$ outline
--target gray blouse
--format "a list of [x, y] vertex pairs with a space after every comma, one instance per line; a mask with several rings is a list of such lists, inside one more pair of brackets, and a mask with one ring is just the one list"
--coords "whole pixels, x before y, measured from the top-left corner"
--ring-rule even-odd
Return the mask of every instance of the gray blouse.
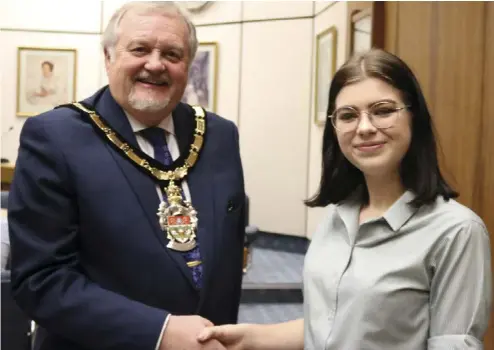
[[490, 248], [488, 232], [482, 220], [469, 209], [453, 200], [446, 201], [439, 196], [434, 204], [416, 209], [408, 204], [415, 196], [407, 191], [382, 217], [358, 224], [360, 203], [350, 199], [340, 204], [328, 206], [325, 220], [314, 234], [305, 259], [304, 272], [304, 289], [305, 349], [318, 350], [422, 350], [483, 349], [482, 338], [487, 328], [492, 301]]

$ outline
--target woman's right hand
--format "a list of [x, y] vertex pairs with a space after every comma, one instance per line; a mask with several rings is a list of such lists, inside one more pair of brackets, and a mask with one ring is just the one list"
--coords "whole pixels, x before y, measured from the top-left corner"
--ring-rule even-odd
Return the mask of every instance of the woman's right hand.
[[197, 338], [200, 343], [211, 339], [216, 339], [228, 350], [277, 350], [281, 349], [288, 350], [304, 350], [304, 319], [298, 319], [296, 320], [274, 324], [249, 324], [227, 325], [207, 327], [203, 329]]
[[216, 339], [221, 343], [229, 350], [255, 350], [252, 345], [252, 335], [252, 328], [256, 325], [248, 324], [240, 324], [236, 325], [227, 325], [207, 327], [198, 335], [198, 342], [204, 342], [211, 339]]

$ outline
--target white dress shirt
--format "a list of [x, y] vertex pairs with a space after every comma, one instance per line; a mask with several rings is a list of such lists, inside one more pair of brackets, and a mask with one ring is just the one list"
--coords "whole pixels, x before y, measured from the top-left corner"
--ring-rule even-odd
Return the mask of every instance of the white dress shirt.
[[[166, 135], [167, 146], [173, 160], [176, 160], [180, 155], [178, 144], [175, 132], [173, 119], [171, 115], [163, 120], [157, 127], [162, 128]], [[139, 146], [144, 153], [153, 158], [154, 158], [154, 149], [152, 144], [138, 132], [140, 132], [148, 127], [137, 120], [129, 114], [126, 113], [128, 120], [135, 135]], [[181, 183], [183, 190], [187, 200], [191, 202], [191, 195], [185, 178]], [[169, 320], [169, 314], [165, 321], [156, 345], [156, 350], [158, 350], [165, 330]], [[163, 201], [163, 192], [157, 184], [156, 188], [158, 197]]]
[[[180, 155], [178, 144], [175, 132], [173, 119], [171, 115], [163, 120], [157, 127], [162, 128], [166, 135], [167, 146], [173, 160], [176, 160]], [[153, 158], [154, 158], [154, 149], [151, 143], [144, 137], [139, 132], [149, 127], [136, 120], [131, 114], [126, 113], [127, 116], [132, 129], [136, 137], [139, 146], [144, 153]], [[185, 178], [181, 183], [185, 195], [187, 200], [191, 202], [191, 195]], [[157, 192], [160, 200], [163, 200], [163, 192], [157, 185]]]

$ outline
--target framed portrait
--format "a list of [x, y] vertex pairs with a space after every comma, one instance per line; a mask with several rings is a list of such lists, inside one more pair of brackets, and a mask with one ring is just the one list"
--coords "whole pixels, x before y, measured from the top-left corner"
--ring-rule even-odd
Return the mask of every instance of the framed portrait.
[[327, 107], [330, 84], [336, 69], [337, 45], [337, 29], [333, 26], [317, 35], [316, 40], [316, 59], [315, 82], [315, 123], [318, 125], [324, 125], [327, 118]]
[[189, 70], [189, 77], [182, 101], [191, 105], [199, 105], [212, 112], [216, 112], [217, 79], [218, 55], [218, 44], [214, 42], [208, 43], [200, 43], [195, 57]]
[[16, 112], [17, 116], [33, 116], [52, 109], [58, 105], [74, 101], [76, 97], [76, 77], [77, 53], [75, 49], [36, 48], [29, 47], [18, 47], [17, 84], [17, 95]]

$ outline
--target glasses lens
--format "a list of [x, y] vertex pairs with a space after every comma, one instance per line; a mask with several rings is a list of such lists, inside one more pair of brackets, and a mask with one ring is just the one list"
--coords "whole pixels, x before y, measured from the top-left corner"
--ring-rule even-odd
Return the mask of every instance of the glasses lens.
[[396, 105], [392, 103], [381, 103], [373, 106], [369, 111], [372, 116], [372, 122], [376, 128], [388, 128], [392, 126], [395, 122], [399, 111]]
[[350, 108], [343, 108], [336, 111], [333, 119], [335, 128], [342, 131], [352, 130], [357, 126], [359, 117], [359, 113], [355, 110]]

